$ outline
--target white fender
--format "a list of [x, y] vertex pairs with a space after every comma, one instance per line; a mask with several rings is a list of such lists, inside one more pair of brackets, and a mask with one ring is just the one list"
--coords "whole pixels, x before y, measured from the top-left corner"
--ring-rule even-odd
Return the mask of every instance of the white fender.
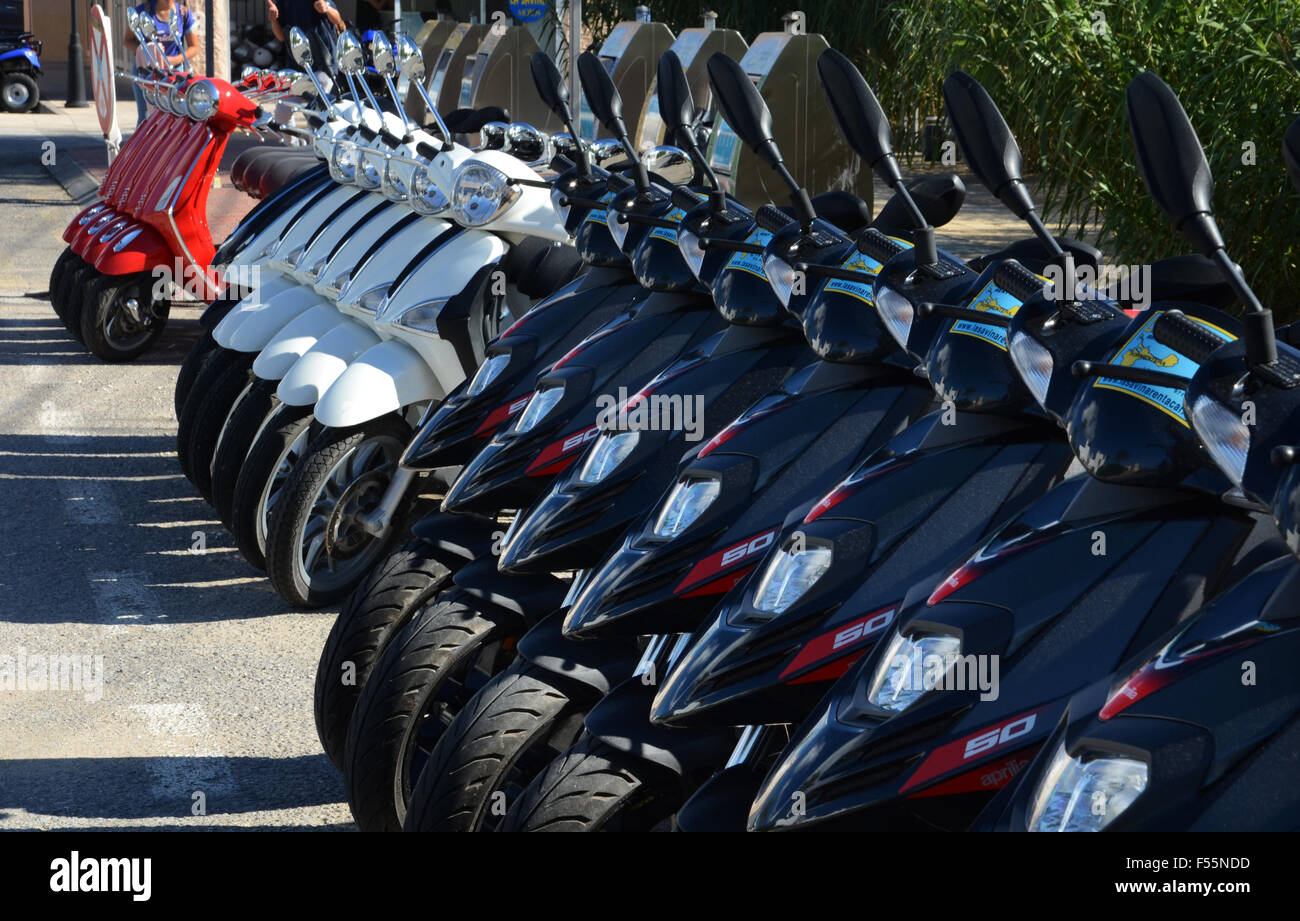
[[[330, 261], [316, 287], [319, 293], [340, 301], [344, 290], [357, 297], [373, 286], [392, 282], [421, 248], [446, 230], [450, 225], [445, 221], [428, 217], [415, 221], [393, 234], [393, 226], [407, 209], [396, 208], [380, 215], [351, 237], [348, 242]], [[364, 265], [360, 260], [384, 234], [392, 234]]]
[[253, 364], [253, 373], [265, 380], [279, 380], [328, 331], [346, 320], [333, 305], [320, 304], [309, 309], [292, 320], [276, 335], [258, 355]]
[[[244, 312], [232, 327], [224, 332], [225, 347], [242, 352], [258, 352], [281, 330], [293, 319], [312, 307], [324, 302], [311, 287], [298, 286], [286, 290], [266, 301], [261, 309]], [[222, 325], [234, 315], [233, 310], [222, 322]], [[214, 330], [214, 339], [218, 338]]]
[[[353, 186], [344, 185], [336, 188], [302, 214], [301, 218], [281, 238], [268, 258], [270, 267], [282, 270], [288, 269], [288, 255], [307, 245], [316, 231], [334, 218], [360, 190]], [[364, 200], [383, 201], [382, 197], [377, 195], [367, 195]]]
[[315, 413], [317, 420], [326, 426], [338, 428], [354, 426], [417, 403], [441, 398], [445, 395], [425, 361], [410, 347], [398, 340], [386, 340], [370, 349], [354, 361], [316, 404]]
[[381, 341], [371, 329], [347, 318], [343, 322], [328, 331], [286, 372], [277, 389], [277, 396], [285, 405], [308, 406], [316, 403], [354, 360]]
[[227, 265], [246, 269], [265, 261], [293, 221], [308, 205], [313, 193], [291, 207], [287, 207], [266, 226], [252, 237], [233, 257]]

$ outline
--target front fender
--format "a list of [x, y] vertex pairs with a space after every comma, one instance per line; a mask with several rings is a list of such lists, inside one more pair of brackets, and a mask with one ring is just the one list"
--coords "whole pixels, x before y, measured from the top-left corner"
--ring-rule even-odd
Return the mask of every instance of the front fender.
[[651, 724], [647, 716], [656, 691], [655, 684], [644, 684], [640, 675], [626, 680], [605, 696], [588, 714], [585, 721], [587, 731], [612, 748], [661, 766], [679, 775], [685, 775], [725, 764], [736, 743], [733, 730], [668, 729]]
[[86, 225], [82, 219], [92, 218], [106, 209], [107, 205], [103, 200], [98, 200], [84, 207], [66, 227], [62, 236], [65, 243], [71, 245]]
[[591, 688], [601, 695], [607, 694], [612, 688], [632, 676], [641, 655], [635, 640], [626, 637], [597, 642], [581, 642], [566, 639], [562, 633], [564, 610], [557, 610], [528, 631], [519, 641], [517, 651], [520, 657], [540, 667], [578, 682]]
[[285, 404], [299, 406], [309, 406], [316, 403], [344, 372], [352, 361], [380, 342], [374, 331], [353, 320], [346, 320], [324, 334], [285, 374], [277, 390], [277, 397]]
[[420, 519], [411, 528], [412, 534], [430, 545], [438, 558], [451, 568], [457, 569], [474, 560], [491, 556], [493, 543], [501, 526], [493, 519], [477, 515], [455, 515], [436, 511]]
[[260, 350], [291, 321], [311, 308], [325, 302], [309, 287], [295, 286], [279, 293], [261, 303], [261, 309], [244, 309], [248, 299], [217, 326], [214, 332], [214, 339], [223, 347], [242, 352], [255, 352]]
[[566, 583], [548, 573], [523, 577], [503, 575], [497, 570], [495, 558], [489, 555], [466, 565], [455, 574], [453, 581], [458, 588], [470, 595], [520, 617], [528, 624], [536, 623], [554, 610], [563, 602], [567, 589]]
[[351, 427], [393, 412], [398, 412], [412, 404], [442, 398], [445, 394], [428, 365], [411, 347], [397, 340], [387, 340], [374, 346], [357, 358], [329, 388], [317, 403], [315, 414], [321, 424], [336, 428]]
[[267, 380], [280, 380], [309, 349], [327, 332], [347, 320], [332, 304], [318, 304], [291, 320], [259, 353], [253, 364], [253, 372], [260, 378]]
[[116, 276], [145, 272], [159, 266], [172, 267], [174, 260], [174, 254], [169, 244], [157, 230], [146, 224], [140, 223], [117, 239], [115, 243], [104, 248], [94, 263], [96, 270], [103, 275]]

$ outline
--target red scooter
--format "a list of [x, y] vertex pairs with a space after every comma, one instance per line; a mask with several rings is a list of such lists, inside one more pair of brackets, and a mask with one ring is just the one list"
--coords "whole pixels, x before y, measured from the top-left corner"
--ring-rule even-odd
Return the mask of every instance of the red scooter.
[[[63, 234], [67, 246], [52, 270], [50, 290], [54, 310], [72, 335], [98, 357], [111, 362], [130, 361], [147, 351], [164, 331], [173, 296], [180, 290], [208, 302], [217, 297], [218, 279], [210, 266], [216, 250], [207, 221], [207, 197], [232, 132], [263, 127], [271, 120], [258, 101], [288, 94], [290, 78], [274, 72], [248, 70], [238, 84], [169, 69], [159, 54], [155, 69], [135, 77], [152, 109], [109, 168], [99, 190], [99, 199], [75, 217]], [[148, 18], [131, 16], [129, 24], [145, 48], [157, 40]]]

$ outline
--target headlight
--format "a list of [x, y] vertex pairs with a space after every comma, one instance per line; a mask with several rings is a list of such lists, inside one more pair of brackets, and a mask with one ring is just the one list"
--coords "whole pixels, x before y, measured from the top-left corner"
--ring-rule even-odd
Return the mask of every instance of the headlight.
[[634, 430], [617, 433], [604, 433], [589, 450], [579, 474], [578, 481], [584, 484], [591, 485], [599, 483], [612, 473], [628, 456], [640, 441], [640, 431]]
[[434, 182], [426, 168], [416, 170], [412, 179], [410, 194], [410, 203], [413, 209], [422, 214], [436, 214], [445, 211], [449, 206], [448, 200], [442, 191]]
[[510, 356], [507, 352], [489, 356], [478, 369], [467, 390], [467, 396], [474, 397], [483, 393], [500, 375], [510, 362]]
[[875, 285], [874, 298], [877, 310], [890, 333], [901, 346], [906, 349], [910, 328], [915, 318], [915, 307], [907, 298], [885, 285]]
[[167, 91], [168, 106], [169, 110], [178, 115], [186, 116], [187, 112], [185, 105], [185, 98], [182, 92], [179, 84], [171, 84]]
[[937, 634], [912, 637], [900, 633], [895, 636], [873, 674], [868, 691], [868, 700], [872, 705], [891, 712], [900, 712], [908, 708], [931, 686], [931, 682], [942, 679], [953, 657], [960, 654], [960, 639], [953, 635]]
[[681, 253], [692, 273], [698, 281], [705, 255], [705, 251], [700, 244], [699, 237], [690, 231], [682, 229], [678, 234], [678, 246]]
[[366, 148], [359, 148], [359, 168], [356, 176], [357, 186], [367, 190], [378, 190], [382, 185], [387, 156], [384, 152]]
[[561, 203], [567, 199], [566, 193], [557, 185], [553, 185], [550, 191], [550, 201], [561, 222], [567, 221], [571, 210], [571, 205]]
[[776, 615], [782, 614], [811, 588], [828, 570], [832, 561], [832, 549], [823, 545], [798, 547], [788, 544], [777, 553], [765, 570], [756, 588], [754, 606], [757, 610]]
[[522, 412], [514, 430], [520, 434], [529, 432], [539, 424], [561, 399], [564, 390], [563, 386], [555, 386], [536, 392]]
[[438, 334], [437, 319], [447, 302], [446, 298], [407, 309], [398, 317], [397, 322], [402, 327], [423, 333]]
[[365, 311], [371, 313], [378, 313], [390, 291], [388, 284], [382, 284], [365, 291], [358, 296], [353, 296], [346, 290], [340, 293], [339, 302], [340, 306], [348, 307]]
[[1022, 380], [1040, 405], [1044, 405], [1047, 395], [1054, 364], [1052, 354], [1031, 336], [1017, 331], [1012, 337], [1009, 346], [1009, 351], [1013, 363]]
[[771, 286], [784, 307], [788, 308], [791, 300], [796, 279], [795, 269], [784, 259], [772, 253], [764, 257], [764, 269]]
[[411, 162], [398, 157], [388, 157], [385, 163], [381, 186], [381, 192], [388, 200], [399, 203], [408, 201], [410, 190], [410, 178], [412, 174]]
[[461, 166], [454, 175], [452, 201], [457, 221], [467, 227], [482, 226], [498, 218], [519, 198], [520, 190], [509, 184], [509, 176], [482, 162], [470, 162]]
[[330, 165], [330, 171], [333, 178], [341, 184], [350, 184], [356, 180], [357, 168], [357, 156], [355, 144], [348, 142], [339, 142], [335, 146]]
[[676, 483], [654, 524], [653, 533], [656, 537], [667, 539], [674, 538], [691, 526], [716, 499], [720, 493], [720, 481], [713, 479], [683, 479]]
[[1148, 767], [1145, 763], [1125, 758], [1100, 756], [1077, 758], [1068, 756], [1063, 743], [1056, 751], [1035, 792], [1027, 824], [1028, 831], [1049, 832], [1067, 831], [1090, 832], [1101, 831], [1132, 804], [1145, 790], [1148, 780]]
[[216, 113], [219, 103], [219, 91], [213, 82], [209, 80], [197, 80], [185, 94], [185, 106], [190, 118], [200, 122], [206, 120]]
[[1199, 395], [1191, 408], [1191, 423], [1216, 464], [1237, 487], [1241, 486], [1251, 441], [1250, 429], [1238, 415], [1208, 395]]
[[617, 247], [622, 250], [630, 230], [630, 224], [625, 221], [620, 220], [621, 212], [612, 205], [606, 209], [606, 223]]

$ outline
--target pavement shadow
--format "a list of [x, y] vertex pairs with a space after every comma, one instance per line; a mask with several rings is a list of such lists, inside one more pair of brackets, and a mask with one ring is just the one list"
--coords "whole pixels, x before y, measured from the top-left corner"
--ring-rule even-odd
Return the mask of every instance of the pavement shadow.
[[[196, 792], [203, 792], [207, 818], [318, 807], [343, 802], [343, 781], [324, 754], [292, 757], [135, 757], [16, 759], [0, 761], [0, 822], [15, 821], [15, 810], [73, 820], [142, 820], [122, 827], [134, 829], [202, 827], [192, 813]], [[235, 828], [237, 821], [222, 824]], [[173, 820], [164, 825], [157, 820]]]
[[[49, 320], [22, 319], [0, 316], [0, 365], [104, 365], [103, 361], [89, 351], [70, 334], [50, 307]], [[133, 363], [144, 365], [179, 365], [203, 331], [198, 319], [201, 311], [197, 308], [186, 307], [174, 310], [162, 335], [152, 348]], [[0, 305], [7, 299], [0, 295]], [[48, 301], [48, 291], [42, 295]], [[29, 298], [37, 295], [23, 295]]]

